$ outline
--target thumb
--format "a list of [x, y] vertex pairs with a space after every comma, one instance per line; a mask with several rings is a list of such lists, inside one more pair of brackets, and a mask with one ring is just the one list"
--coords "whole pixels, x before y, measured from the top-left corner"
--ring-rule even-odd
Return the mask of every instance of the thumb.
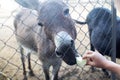
[[93, 51], [89, 51], [87, 52], [83, 55], [83, 59], [91, 57], [91, 56], [93, 53]]
[[90, 53], [91, 54], [87, 54], [83, 55], [83, 59], [90, 58], [94, 55]]

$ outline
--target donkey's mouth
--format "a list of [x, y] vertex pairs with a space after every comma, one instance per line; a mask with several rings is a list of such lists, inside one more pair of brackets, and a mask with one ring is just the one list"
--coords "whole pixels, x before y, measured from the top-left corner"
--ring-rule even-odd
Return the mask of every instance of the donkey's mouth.
[[75, 55], [76, 53], [71, 46], [72, 45], [67, 44], [63, 44], [58, 48], [56, 50], [56, 55], [59, 57], [63, 59], [63, 61], [69, 65], [73, 65], [76, 64], [76, 56]]
[[60, 32], [56, 35], [54, 41], [55, 39], [56, 51], [55, 49], [57, 57], [61, 57], [65, 63], [69, 64], [67, 65], [72, 65], [76, 64], [76, 59], [75, 55], [76, 53], [74, 44], [74, 40], [72, 38], [67, 32], [62, 31]]
[[66, 55], [64, 54], [68, 51], [66, 50], [69, 49], [73, 43], [72, 44], [73, 39], [71, 37], [67, 32], [63, 31], [62, 31], [58, 33], [57, 34], [54, 39], [56, 48], [55, 50], [56, 52], [56, 56], [58, 57], [62, 57]]

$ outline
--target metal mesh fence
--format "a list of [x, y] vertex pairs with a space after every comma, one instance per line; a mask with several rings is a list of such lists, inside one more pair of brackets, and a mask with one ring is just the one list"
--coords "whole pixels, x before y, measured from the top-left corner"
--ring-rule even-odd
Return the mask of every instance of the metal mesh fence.
[[[17, 4], [14, 0], [1, 0], [0, 3], [0, 72], [3, 72], [8, 77], [12, 80], [22, 80], [23, 78], [23, 70], [20, 56], [20, 52], [18, 44], [16, 40], [15, 34], [14, 30], [15, 31], [13, 23], [14, 20], [16, 15], [18, 12], [22, 7]], [[93, 73], [90, 66], [86, 66], [82, 68], [77, 66], [78, 65], [70, 66], [65, 63], [63, 61], [59, 72], [59, 79], [62, 80], [108, 80], [112, 79], [110, 77], [106, 77], [104, 73], [102, 72], [100, 68], [96, 68], [96, 69]], [[86, 17], [91, 10], [97, 7], [102, 7], [107, 8], [111, 10], [111, 0], [64, 0], [64, 1], [69, 7], [72, 18], [84, 22], [86, 19]], [[85, 25], [75, 24], [77, 32], [77, 38], [75, 41], [75, 45], [77, 50], [80, 54], [84, 54], [86, 51], [90, 50], [90, 46], [89, 33], [87, 25]], [[32, 68], [35, 74], [35, 76], [33, 77], [28, 76], [28, 80], [44, 80], [44, 74], [42, 68], [41, 63], [36, 55], [32, 54], [31, 60], [32, 66]], [[25, 59], [25, 62], [27, 71], [28, 73], [28, 68], [27, 70], [28, 64], [27, 59]], [[117, 63], [119, 63], [120, 62], [118, 58]], [[50, 73], [52, 73], [51, 69], [53, 68], [50, 68]], [[29, 58], [26, 56], [25, 54], [25, 58]], [[0, 78], [0, 80], [3, 80], [1, 77]]]

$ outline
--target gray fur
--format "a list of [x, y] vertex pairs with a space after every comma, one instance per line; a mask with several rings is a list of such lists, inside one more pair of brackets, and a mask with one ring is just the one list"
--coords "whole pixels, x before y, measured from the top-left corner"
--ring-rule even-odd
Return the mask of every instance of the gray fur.
[[[75, 57], [77, 53], [76, 49], [75, 51], [74, 41], [76, 38], [76, 31], [73, 20], [72, 20], [70, 16], [68, 7], [63, 2], [59, 0], [57, 1], [53, 0], [47, 1], [44, 3], [40, 3], [38, 7], [34, 7], [34, 4], [32, 4], [32, 8], [28, 9], [31, 4], [31, 3], [28, 4], [30, 5], [26, 7], [27, 1], [31, 2], [30, 1], [32, 0], [27, 0], [25, 3], [25, 0], [20, 0], [22, 2], [18, 2], [19, 0], [16, 1], [23, 6], [27, 8], [22, 10], [21, 10], [16, 17], [14, 22], [16, 37], [17, 40], [20, 45], [21, 48], [23, 48], [25, 47], [31, 50], [36, 52], [38, 56], [42, 63], [43, 71], [44, 71], [46, 80], [49, 80], [49, 67], [52, 66], [53, 66], [53, 73], [52, 80], [58, 80], [58, 72], [61, 64], [62, 58], [67, 64], [72, 65], [76, 64], [76, 59]], [[57, 47], [56, 48], [55, 38], [56, 34], [62, 31], [66, 33], [72, 38], [67, 39], [63, 40], [67, 42], [58, 42], [61, 44]], [[25, 69], [23, 73], [24, 75], [24, 80], [27, 80]], [[26, 65], [24, 63], [23, 57], [22, 55], [22, 59], [23, 65]], [[56, 55], [61, 55], [61, 57], [57, 57]], [[21, 54], [23, 55], [22, 49], [21, 50]], [[38, 23], [42, 25], [40, 27], [38, 24]], [[32, 73], [33, 75], [31, 68], [29, 68]], [[63, 34], [59, 36], [65, 36]], [[39, 1], [35, 0], [36, 1], [38, 1], [34, 3], [37, 3]], [[31, 9], [35, 9], [33, 10], [35, 11], [31, 10]], [[68, 35], [65, 34], [65, 35], [66, 36]], [[24, 69], [25, 66], [23, 66]]]

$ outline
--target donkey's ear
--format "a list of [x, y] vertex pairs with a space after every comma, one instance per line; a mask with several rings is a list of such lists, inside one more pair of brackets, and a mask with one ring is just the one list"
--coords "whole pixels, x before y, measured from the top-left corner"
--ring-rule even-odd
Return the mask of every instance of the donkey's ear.
[[17, 3], [26, 8], [33, 9], [34, 10], [38, 10], [39, 6], [40, 8], [41, 2], [40, 4], [39, 0], [15, 0]]

